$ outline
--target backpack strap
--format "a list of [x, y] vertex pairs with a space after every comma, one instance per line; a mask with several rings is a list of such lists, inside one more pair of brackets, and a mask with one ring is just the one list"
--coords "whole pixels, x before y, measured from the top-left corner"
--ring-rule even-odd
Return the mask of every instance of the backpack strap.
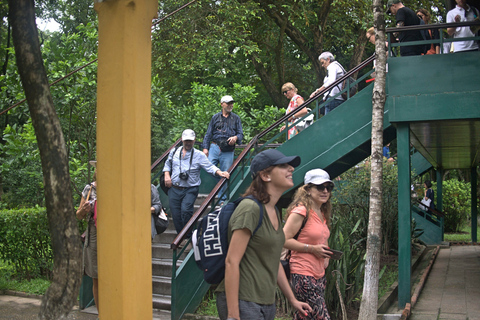
[[263, 204], [257, 199], [251, 195], [249, 195], [245, 197], [241, 200], [245, 199], [249, 199], [255, 201], [258, 205], [260, 209], [260, 213], [259, 222], [256, 228], [252, 234], [252, 236], [256, 233], [261, 226], [263, 221], [264, 212], [263, 211]]
[[[296, 240], [297, 240], [302, 230], [305, 226], [308, 220], [309, 216], [309, 212], [306, 212], [306, 216], [303, 220], [302, 224], [299, 230], [293, 238]], [[297, 203], [297, 206], [301, 204]]]

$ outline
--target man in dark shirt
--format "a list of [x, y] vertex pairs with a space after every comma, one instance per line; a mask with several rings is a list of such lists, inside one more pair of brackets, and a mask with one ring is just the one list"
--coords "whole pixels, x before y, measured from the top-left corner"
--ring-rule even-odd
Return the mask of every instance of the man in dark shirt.
[[[227, 171], [233, 163], [234, 157], [235, 144], [240, 144], [243, 138], [243, 130], [240, 117], [232, 112], [234, 100], [231, 96], [227, 95], [221, 98], [221, 103], [222, 111], [214, 115], [210, 122], [203, 141], [203, 152], [208, 156], [208, 160], [214, 165], [218, 166], [223, 171]], [[220, 201], [223, 202], [227, 199], [226, 184], [219, 192]]]
[[[416, 15], [414, 11], [409, 8], [404, 6], [400, 0], [388, 0], [387, 5], [387, 13], [389, 12], [395, 15], [396, 19], [396, 26], [399, 27], [416, 25], [420, 25], [420, 18]], [[419, 30], [413, 30], [411, 31], [403, 31], [398, 33], [394, 33], [394, 36], [401, 42], [422, 41], [423, 37]], [[413, 45], [411, 46], [400, 46], [400, 52], [401, 56], [421, 55], [425, 49], [425, 45]]]

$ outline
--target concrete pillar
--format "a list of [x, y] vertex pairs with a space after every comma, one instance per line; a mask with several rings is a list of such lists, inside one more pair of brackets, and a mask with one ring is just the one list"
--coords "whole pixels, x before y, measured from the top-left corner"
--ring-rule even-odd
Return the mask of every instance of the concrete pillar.
[[99, 313], [99, 318], [103, 320], [131, 320], [152, 319], [152, 286], [150, 217], [150, 167], [151, 45], [151, 24], [157, 10], [157, 0], [113, 0], [103, 1], [97, 0], [94, 7], [99, 16], [98, 81], [97, 94], [97, 113], [98, 227]]
[[398, 168], [398, 223], [399, 259], [398, 268], [399, 274], [398, 283], [398, 305], [399, 309], [403, 309], [407, 303], [410, 303], [411, 295], [411, 203], [411, 179], [410, 175], [411, 171], [410, 148], [410, 132], [408, 123], [399, 123], [397, 127], [397, 150], [398, 154], [397, 158]]

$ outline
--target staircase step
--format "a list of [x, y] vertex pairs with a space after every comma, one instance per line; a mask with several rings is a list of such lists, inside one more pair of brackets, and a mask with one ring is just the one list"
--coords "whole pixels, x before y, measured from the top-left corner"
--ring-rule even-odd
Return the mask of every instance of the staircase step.
[[[155, 243], [161, 243], [170, 245], [173, 241], [177, 235], [175, 229], [171, 230], [167, 229], [165, 232], [159, 235], [157, 234], [152, 242], [152, 244]], [[172, 225], [174, 224], [172, 223], [171, 223]]]
[[[152, 275], [157, 276], [171, 277], [172, 271], [172, 267], [173, 259], [159, 259], [153, 258], [152, 261]], [[177, 261], [177, 268], [180, 266], [182, 261]]]
[[153, 307], [154, 309], [165, 310], [171, 310], [171, 296], [167, 295], [155, 294], [154, 293], [152, 298], [153, 302]]
[[[155, 312], [161, 312], [168, 315], [171, 309], [171, 281], [173, 257], [173, 252], [170, 248], [171, 244], [177, 235], [171, 216], [169, 216], [170, 219], [168, 229], [163, 233], [156, 236], [152, 243], [152, 285], [153, 295], [152, 299], [153, 307]], [[199, 208], [208, 195], [206, 194], [199, 194], [195, 203], [195, 211]], [[182, 259], [186, 257], [189, 251], [185, 251], [177, 262], [177, 268], [182, 264]]]
[[167, 319], [170, 320], [171, 318], [171, 312], [168, 310], [166, 310], [156, 309], [154, 307], [153, 312], [153, 320], [163, 320]]
[[153, 276], [152, 279], [152, 284], [153, 292], [154, 294], [165, 295], [165, 296], [170, 295], [171, 291], [171, 277], [159, 276]]

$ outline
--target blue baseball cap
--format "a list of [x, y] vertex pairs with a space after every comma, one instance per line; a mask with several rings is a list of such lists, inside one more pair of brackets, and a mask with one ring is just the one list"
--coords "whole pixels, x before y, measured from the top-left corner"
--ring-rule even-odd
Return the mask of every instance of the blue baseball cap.
[[256, 155], [253, 159], [251, 163], [250, 170], [253, 180], [259, 172], [271, 166], [283, 164], [287, 164], [287, 163], [293, 167], [297, 167], [301, 162], [301, 158], [298, 156], [286, 156], [281, 152], [275, 149], [270, 149], [263, 151]]

